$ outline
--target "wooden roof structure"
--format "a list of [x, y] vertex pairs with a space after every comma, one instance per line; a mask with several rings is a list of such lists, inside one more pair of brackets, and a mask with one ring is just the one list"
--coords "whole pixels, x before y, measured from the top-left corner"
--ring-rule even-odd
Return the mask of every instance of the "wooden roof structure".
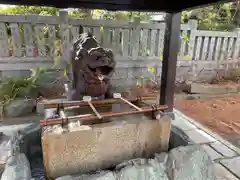
[[[59, 8], [68, 8], [72, 7], [77, 8], [102, 9], [113, 10], [125, 10], [144, 11], [148, 11], [159, 12], [159, 11], [171, 13], [176, 12], [178, 12], [191, 8], [214, 3], [219, 2], [219, 0], [184, 0], [180, 1], [170, 0], [69, 0], [65, 1], [57, 0], [0, 0], [0, 4], [26, 5], [52, 6]], [[227, 0], [223, 1], [221, 2], [227, 2]]]

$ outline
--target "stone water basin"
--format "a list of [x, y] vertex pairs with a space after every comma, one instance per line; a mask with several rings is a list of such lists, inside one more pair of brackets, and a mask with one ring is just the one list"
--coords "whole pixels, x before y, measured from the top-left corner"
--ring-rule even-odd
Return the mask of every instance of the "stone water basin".
[[[1, 180], [6, 180], [4, 178], [7, 174], [7, 180], [24, 180], [20, 177], [27, 176], [23, 178], [27, 180], [29, 179], [41, 180], [45, 179], [44, 175], [43, 160], [41, 142], [41, 134], [42, 132], [39, 123], [27, 123], [29, 124], [24, 124], [8, 126], [1, 126], [0, 131], [4, 133], [5, 137], [5, 143], [7, 141], [9, 145], [8, 151], [6, 147], [5, 150], [1, 149], [0, 156], [5, 156], [5, 161], [3, 157], [1, 166], [3, 172], [3, 176]], [[187, 145], [189, 142], [187, 137], [179, 130], [173, 127], [172, 130], [170, 140], [170, 149], [180, 145]], [[25, 158], [26, 162], [21, 164], [20, 162], [18, 165], [15, 159], [15, 163], [8, 163], [6, 157], [12, 156], [17, 157], [20, 153], [24, 154], [28, 158]], [[109, 106], [98, 108], [99, 112], [104, 111], [108, 109], [115, 111], [119, 111], [119, 107], [122, 111], [125, 108], [129, 108], [129, 106], [119, 105], [117, 104], [110, 107]], [[120, 118], [127, 121], [133, 117], [131, 116], [125, 116]], [[106, 120], [109, 121], [120, 121], [119, 117]], [[18, 146], [13, 154], [9, 153], [14, 146]], [[73, 115], [80, 112], [73, 112], [69, 111], [68, 113]], [[135, 118], [142, 118], [144, 116], [134, 115]], [[88, 109], [84, 109], [84, 113], [88, 113]], [[16, 168], [16, 166], [22, 166], [19, 172], [19, 168]], [[22, 163], [24, 158], [17, 158], [18, 160], [21, 159]], [[141, 160], [141, 162], [146, 162], [145, 160]], [[7, 137], [16, 137], [14, 138], [6, 138]], [[87, 122], [90, 123], [97, 123], [95, 122]], [[81, 178], [83, 179], [87, 179], [84, 174], [85, 178]], [[63, 177], [67, 180], [68, 177]], [[112, 169], [116, 169], [113, 166]], [[80, 177], [76, 179], [81, 179]]]

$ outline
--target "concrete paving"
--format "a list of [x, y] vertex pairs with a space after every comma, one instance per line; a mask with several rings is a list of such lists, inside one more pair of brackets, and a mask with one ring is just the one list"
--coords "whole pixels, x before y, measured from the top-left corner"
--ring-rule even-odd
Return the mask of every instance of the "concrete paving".
[[232, 150], [225, 145], [218, 141], [217, 142], [211, 143], [210, 146], [214, 149], [221, 154], [226, 157], [233, 157], [239, 155], [233, 150]]
[[215, 134], [192, 119], [186, 116], [179, 111], [178, 110], [174, 110], [175, 116], [175, 120], [173, 120], [172, 124], [177, 127], [179, 128], [186, 133], [193, 142], [195, 144], [201, 144], [202, 146], [209, 155], [211, 158], [215, 163], [215, 168], [217, 175], [217, 180], [240, 180], [240, 149], [234, 146], [233, 145], [216, 134]]
[[215, 167], [215, 172], [217, 172], [217, 179], [215, 180], [237, 180], [239, 179], [235, 176], [225, 168], [225, 167], [218, 163], [216, 163], [214, 169]]
[[221, 164], [225, 166], [225, 167], [229, 169], [229, 171], [230, 171], [236, 176], [239, 178], [240, 178], [240, 156], [237, 157], [229, 159], [224, 159], [220, 161]]
[[202, 144], [216, 142], [217, 140], [211, 136], [200, 129], [196, 129], [192, 130], [185, 131], [185, 132], [189, 137], [191, 140], [197, 144]]
[[203, 144], [202, 146], [203, 148], [208, 154], [212, 160], [214, 160], [218, 159], [223, 158], [223, 156], [217, 152], [212, 148], [208, 145], [207, 144]]

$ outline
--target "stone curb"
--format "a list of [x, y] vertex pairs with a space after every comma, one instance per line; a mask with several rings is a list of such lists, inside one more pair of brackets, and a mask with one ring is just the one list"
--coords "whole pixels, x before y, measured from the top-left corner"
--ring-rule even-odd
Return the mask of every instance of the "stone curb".
[[236, 84], [237, 85], [225, 85], [209, 84], [193, 83], [192, 82], [190, 89], [190, 93], [208, 94], [216, 94], [233, 93], [238, 93], [239, 91], [240, 85]]
[[214, 133], [209, 129], [205, 127], [199, 123], [197, 122], [193, 119], [185, 115], [179, 111], [175, 109], [174, 110], [174, 114], [181, 117], [185, 120], [192, 124], [198, 128], [202, 130], [206, 133], [214, 138], [220, 142], [225, 145], [232, 150], [238, 153], [239, 155], [240, 153], [240, 149], [237, 147], [233, 145], [226, 140], [225, 140], [220, 136]]

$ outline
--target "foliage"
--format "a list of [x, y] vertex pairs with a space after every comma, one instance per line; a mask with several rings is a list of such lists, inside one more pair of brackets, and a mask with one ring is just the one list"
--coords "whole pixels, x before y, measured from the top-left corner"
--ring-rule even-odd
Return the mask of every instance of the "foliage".
[[[237, 0], [234, 2], [222, 4], [218, 4], [202, 8], [200, 8], [190, 11], [183, 11], [181, 19], [182, 23], [187, 23], [189, 19], [197, 19], [199, 23], [199, 29], [208, 30], [221, 30], [219, 31], [228, 30], [232, 30], [235, 28], [240, 26], [239, 0]], [[69, 15], [75, 18], [84, 19], [94, 19], [96, 18], [114, 20], [132, 20], [138, 18], [141, 20], [146, 21], [150, 20], [152, 13], [148, 12], [135, 12], [117, 11], [97, 10], [79, 9], [75, 8], [69, 10]], [[0, 14], [28, 14], [49, 15], [58, 15], [59, 9], [53, 7], [33, 6], [12, 6], [5, 8], [0, 8]]]
[[2, 105], [4, 105], [10, 102], [16, 98], [21, 97], [30, 97], [34, 98], [38, 96], [39, 90], [40, 88], [46, 80], [49, 77], [47, 71], [43, 69], [39, 67], [30, 71], [32, 71], [32, 73], [30, 77], [9, 77], [3, 80], [0, 87], [0, 100]]
[[116, 12], [106, 11], [103, 16], [103, 19], [116, 20], [132, 20], [136, 18], [139, 18], [141, 20], [150, 20], [152, 13], [135, 12], [122, 12], [120, 11]]
[[[76, 9], [70, 9], [69, 11], [69, 15], [75, 18], [84, 19], [91, 19], [98, 18], [114, 20], [131, 20], [135, 18], [139, 18], [142, 20], [149, 20], [152, 14], [153, 13], [141, 12], [131, 12], [111, 11], [101, 10], [95, 9], [97, 10], [80, 9], [74, 8]], [[29, 14], [46, 15], [44, 16], [51, 15], [57, 15], [59, 11], [60, 10], [54, 7], [36, 6], [9, 6], [11, 7], [4, 8], [0, 8], [0, 14]]]
[[84, 9], [74, 9], [71, 11], [69, 11], [69, 15], [72, 17], [82, 19], [91, 19], [92, 17], [92, 12], [93, 12], [92, 10]]
[[190, 18], [191, 12], [192, 11], [183, 11], [181, 15], [181, 23], [187, 23]]
[[45, 82], [48, 82], [51, 78], [51, 72], [49, 72], [45, 69], [41, 67], [37, 67], [37, 68], [31, 70], [31, 76], [29, 78], [33, 83], [34, 84], [35, 84], [40, 87], [41, 86], [43, 86]]
[[18, 97], [24, 97], [28, 95], [28, 92], [33, 92], [36, 90], [37, 86], [35, 86], [30, 79], [18, 77], [10, 77], [12, 78], [8, 78], [1, 84], [0, 93], [0, 99], [2, 103], [3, 104], [7, 103], [12, 100], [13, 100]]
[[240, 25], [239, 21], [239, 17], [240, 17], [238, 4], [234, 3], [227, 3], [223, 4], [218, 4], [202, 8], [197, 9], [190, 11], [184, 11], [182, 14], [182, 22], [185, 23], [190, 19], [197, 19], [198, 21], [198, 28], [204, 30], [217, 30], [221, 31], [232, 30], [234, 29]]
[[30, 14], [47, 15], [57, 15], [58, 11], [58, 9], [53, 7], [36, 6], [9, 6], [11, 7], [4, 8], [0, 8], [0, 13], [3, 14]]
[[135, 18], [139, 18], [142, 20], [149, 20], [152, 14], [153, 13], [141, 12], [132, 12], [116, 11], [98, 10], [99, 9], [93, 10], [87, 10], [77, 9], [73, 9], [73, 10], [69, 12], [70, 16], [81, 19], [95, 19], [95, 18], [99, 19], [116, 20], [132, 20]]

